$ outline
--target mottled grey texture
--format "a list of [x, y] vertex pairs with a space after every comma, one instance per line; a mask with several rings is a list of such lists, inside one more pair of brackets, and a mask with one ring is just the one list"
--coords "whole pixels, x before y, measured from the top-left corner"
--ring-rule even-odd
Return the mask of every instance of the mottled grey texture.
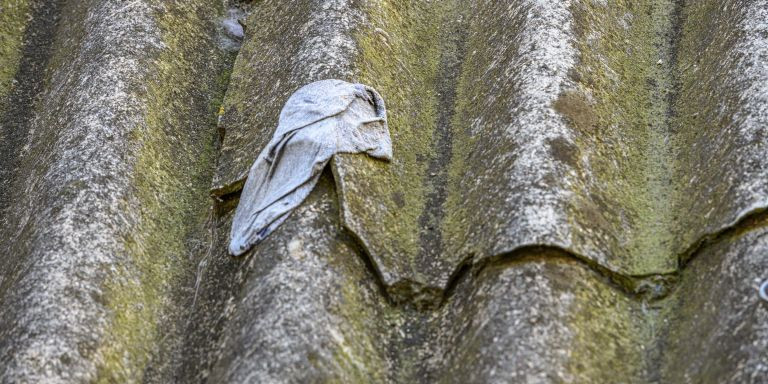
[[381, 382], [388, 373], [386, 358], [386, 340], [380, 337], [387, 324], [379, 316], [384, 307], [374, 282], [355, 249], [354, 240], [344, 235], [338, 223], [338, 206], [332, 182], [327, 173], [311, 196], [286, 222], [273, 237], [266, 238], [243, 265], [247, 278], [227, 308], [230, 317], [221, 339], [220, 357], [212, 369], [208, 380], [213, 383], [284, 382]]
[[[658, 56], [671, 61], [669, 34], [673, 33], [674, 7], [669, 2], [614, 5], [585, 2], [543, 4], [526, 1], [510, 4], [479, 1], [475, 4], [449, 2], [413, 4], [400, 14], [376, 3], [335, 3], [322, 7], [311, 1], [296, 3], [291, 12], [268, 1], [251, 18], [256, 35], [247, 42], [235, 68], [233, 85], [225, 100], [221, 128], [226, 131], [214, 187], [216, 196], [238, 191], [242, 187], [245, 148], [263, 147], [269, 119], [265, 112], [286, 96], [295, 84], [321, 73], [367, 82], [387, 95], [390, 112], [398, 115], [390, 124], [395, 151], [403, 150], [387, 170], [363, 160], [339, 156], [333, 165], [342, 201], [342, 222], [358, 237], [393, 295], [419, 296], [433, 302], [461, 266], [531, 246], [543, 245], [565, 249], [588, 262], [627, 278], [675, 272], [678, 251], [691, 246], [675, 244], [671, 205], [676, 206], [674, 175], [667, 163], [678, 156], [668, 143], [670, 68], [657, 69]], [[268, 20], [291, 20], [308, 33], [284, 38], [285, 23], [269, 24]], [[590, 39], [599, 39], [615, 46], [609, 53], [590, 46]], [[635, 53], [620, 50], [628, 39], [635, 43], [650, 41]], [[633, 63], [638, 66], [622, 77], [609, 75]], [[319, 36], [331, 42], [331, 49], [315, 49]], [[617, 68], [598, 71], [591, 66], [602, 61]], [[615, 30], [623, 34], [621, 40], [612, 37]], [[602, 78], [586, 83], [588, 75]], [[308, 67], [290, 67], [300, 61]], [[655, 87], [646, 85], [661, 78]]]
[[756, 222], [761, 227], [748, 231], [730, 232], [721, 240], [701, 251], [684, 271], [679, 289], [669, 311], [671, 327], [664, 340], [667, 344], [666, 357], [663, 367], [664, 382], [685, 383], [764, 383], [768, 378], [768, 304], [760, 299], [757, 293], [760, 283], [768, 270], [768, 232], [765, 219]]
[[[358, 157], [338, 156], [333, 167], [343, 224], [360, 242], [390, 299], [406, 307], [397, 310], [403, 335], [389, 337], [386, 344], [403, 354], [402, 360], [390, 362], [407, 374], [382, 378], [382, 382], [530, 381], [535, 382], [658, 382], [666, 378], [670, 332], [687, 327], [694, 319], [675, 315], [677, 303], [691, 302], [675, 285], [675, 280], [693, 279], [680, 268], [695, 245], [721, 231], [698, 222], [679, 207], [708, 189], [685, 185], [691, 153], [710, 153], [689, 144], [685, 123], [680, 121], [677, 82], [692, 81], [678, 77], [679, 40], [706, 34], [688, 31], [698, 23], [684, 15], [700, 3], [681, 7], [663, 0], [616, 4], [588, 1], [552, 3], [520, 2], [512, 4], [481, 1], [471, 3], [399, 4], [383, 9], [372, 3], [347, 11], [359, 30], [353, 40], [359, 49], [349, 49], [336, 71], [355, 74], [387, 95], [395, 157], [387, 170]], [[238, 124], [222, 158], [245, 152], [249, 143]], [[252, 62], [240, 69], [249, 82], [274, 86], [256, 75], [272, 66]], [[422, 317], [408, 308], [426, 304], [440, 309]], [[759, 109], [759, 99], [744, 99], [743, 110]], [[244, 46], [279, 44], [263, 37]], [[423, 96], [418, 102], [405, 98], [415, 91]], [[245, 92], [238, 89], [227, 98], [240, 99]], [[740, 3], [742, 7], [762, 8], [762, 3]], [[411, 60], [406, 51], [419, 51], [419, 59]], [[344, 18], [335, 13], [326, 26]], [[742, 219], [748, 212], [728, 211]], [[698, 360], [704, 366], [715, 355]], [[707, 170], [727, 164], [710, 163]], [[415, 156], [397, 153], [409, 149]], [[322, 57], [312, 50], [308, 57]], [[759, 36], [749, 40], [759, 45]]]
[[2, 112], [29, 112], [2, 118], [2, 132], [15, 132], [14, 140], [0, 142], [2, 163], [14, 165], [0, 187], [2, 207], [0, 226], [0, 371], [1, 383], [139, 382], [145, 377], [157, 354], [164, 355], [173, 343], [175, 318], [184, 304], [178, 293], [194, 271], [187, 255], [192, 247], [186, 241], [206, 213], [215, 126], [210, 102], [221, 89], [215, 81], [223, 55], [215, 46], [215, 22], [222, 10], [206, 1], [186, 2], [93, 0], [85, 1], [51, 1], [42, 6], [29, 24], [39, 29], [27, 31], [25, 58], [37, 59], [38, 71], [20, 78], [22, 87], [34, 83], [39, 93], [13, 101], [28, 104]]
[[[10, 41], [0, 74], [0, 307], [0, 382], [304, 382], [766, 383], [767, 304], [758, 294], [766, 276], [765, 154], [766, 0], [512, 1], [341, 0], [183, 1], [56, 1], [2, 0], [0, 41]], [[229, 231], [248, 168], [273, 136], [281, 106], [298, 87], [327, 77], [372, 86], [385, 96], [394, 155], [390, 164], [360, 155], [337, 154], [308, 197], [272, 235], [241, 258], [228, 257]], [[232, 24], [235, 16], [245, 24], [242, 40]]]
[[677, 68], [680, 80], [680, 97], [675, 100], [675, 107], [679, 140], [686, 149], [678, 176], [682, 193], [678, 202], [678, 251], [682, 252], [703, 237], [708, 237], [734, 225], [749, 215], [764, 211], [768, 206], [768, 147], [768, 64], [768, 1], [729, 1], [694, 1], [682, 10], [683, 26], [680, 38]]
[[478, 271], [460, 282], [453, 297], [439, 312], [441, 316], [436, 325], [433, 362], [434, 382], [449, 383], [634, 383], [649, 382], [654, 373], [650, 357], [658, 353], [659, 311], [617, 290], [599, 275], [557, 252], [540, 250], [530, 252], [527, 257], [505, 260]]
[[290, 97], [281, 111], [278, 126], [271, 141], [262, 151], [252, 166], [240, 197], [233, 221], [229, 251], [234, 256], [243, 254], [275, 230], [288, 216], [311, 192], [326, 165], [336, 153], [364, 153], [375, 158], [388, 161], [392, 159], [392, 146], [387, 125], [386, 107], [382, 98], [374, 89], [361, 84], [353, 84], [340, 80], [322, 80], [301, 87]]

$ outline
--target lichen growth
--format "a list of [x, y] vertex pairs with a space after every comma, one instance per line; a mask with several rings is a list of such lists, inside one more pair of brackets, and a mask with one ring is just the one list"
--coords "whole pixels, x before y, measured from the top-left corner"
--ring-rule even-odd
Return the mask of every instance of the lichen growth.
[[[510, 148], [507, 141], [497, 136], [514, 117], [510, 115], [510, 109], [514, 106], [519, 95], [514, 84], [515, 79], [506, 66], [497, 64], [515, 60], [515, 54], [520, 52], [520, 32], [525, 22], [526, 7], [523, 3], [515, 4], [512, 12], [500, 3], [486, 2], [470, 8], [466, 13], [468, 19], [460, 75], [456, 85], [456, 92], [452, 122], [452, 155], [447, 168], [447, 195], [444, 204], [445, 216], [440, 226], [445, 250], [463, 262], [481, 252], [478, 245], [483, 241], [473, 238], [473, 232], [493, 237], [490, 233], [500, 228], [491, 228], [486, 216], [501, 208], [493, 203], [506, 200], [510, 192], [506, 187], [499, 188], [496, 183], [505, 184], [504, 176], [494, 172], [514, 163], [516, 148]], [[491, 238], [488, 243], [500, 240]]]
[[571, 357], [568, 361], [567, 372], [574, 377], [575, 382], [589, 381], [600, 382], [645, 382], [654, 371], [647, 366], [652, 355], [658, 352], [658, 335], [661, 331], [659, 323], [659, 310], [651, 305], [641, 302], [613, 287], [592, 271], [582, 272], [593, 276], [584, 280], [585, 284], [576, 284], [579, 288], [572, 290], [574, 297], [569, 299], [575, 304], [568, 309], [568, 318], [562, 320], [568, 324], [572, 324], [573, 335], [568, 348]]
[[582, 180], [587, 180], [586, 190], [600, 190], [600, 196], [579, 196], [577, 207], [570, 213], [577, 229], [585, 223], [607, 222], [619, 244], [610, 251], [623, 257], [624, 270], [631, 275], [644, 275], [673, 272], [677, 267], [674, 245], [675, 213], [672, 208], [677, 198], [677, 187], [675, 175], [676, 143], [670, 124], [671, 107], [670, 103], [674, 90], [674, 81], [670, 64], [674, 59], [672, 46], [675, 3], [667, 0], [600, 3], [580, 1], [572, 6], [576, 36], [575, 45], [579, 52], [578, 64], [572, 71], [573, 89], [565, 91], [553, 106], [572, 126], [579, 152], [587, 155], [586, 164], [582, 165]]
[[30, 6], [28, 0], [0, 0], [0, 114], [2, 111], [2, 106], [4, 99], [12, 87], [12, 82], [16, 74], [21, 59], [23, 40], [28, 22], [30, 17]]
[[[419, 218], [425, 207], [427, 167], [433, 156], [432, 137], [435, 131], [438, 101], [435, 89], [440, 58], [439, 27], [444, 5], [437, 2], [384, 1], [370, 4], [366, 12], [371, 22], [355, 36], [360, 53], [357, 65], [359, 69], [359, 82], [371, 85], [381, 93], [386, 100], [395, 159], [389, 164], [359, 156], [343, 156], [339, 162], [349, 176], [343, 192], [343, 204], [355, 219], [364, 223], [363, 227], [373, 228], [382, 239], [370, 239], [379, 247], [372, 252], [375, 260], [384, 273], [405, 273], [417, 280], [426, 280], [420, 268]], [[368, 202], [373, 195], [381, 207], [371, 207]]]
[[132, 135], [140, 147], [133, 175], [136, 203], [140, 213], [139, 227], [124, 238], [129, 258], [116, 272], [117, 278], [107, 286], [106, 300], [113, 315], [107, 337], [100, 349], [101, 362], [97, 382], [139, 382], [147, 365], [162, 347], [161, 331], [173, 317], [172, 309], [180, 304], [174, 300], [174, 287], [181, 287], [194, 270], [188, 255], [187, 239], [203, 226], [209, 201], [207, 191], [214, 161], [215, 122], [218, 105], [212, 102], [222, 90], [211, 72], [218, 70], [219, 53], [212, 49], [205, 49], [209, 25], [200, 21], [200, 14], [212, 10], [199, 2], [188, 2], [173, 6], [155, 17], [166, 45], [155, 61], [154, 75], [147, 85], [145, 125], [136, 127]]
[[681, 175], [687, 176], [682, 181], [686, 196], [678, 201], [677, 211], [686, 213], [681, 217], [678, 250], [683, 264], [703, 240], [734, 223], [744, 206], [761, 200], [764, 193], [752, 180], [761, 178], [759, 171], [762, 167], [753, 156], [761, 156], [766, 137], [761, 118], [752, 108], [760, 108], [762, 101], [760, 96], [755, 97], [750, 84], [758, 84], [762, 79], [754, 67], [759, 60], [744, 52], [751, 49], [750, 44], [760, 44], [761, 38], [749, 38], [748, 34], [761, 32], [747, 27], [749, 7], [721, 1], [689, 2], [682, 10], [678, 60], [675, 68], [679, 78], [681, 96], [674, 100], [675, 126], [679, 128], [678, 140], [685, 150], [680, 153]]
[[[615, 234], [620, 244], [610, 251], [623, 256], [627, 274], [619, 282], [629, 293], [622, 293], [601, 285], [597, 297], [582, 297], [578, 302], [602, 301], [604, 305], [581, 306], [573, 312], [576, 335], [572, 348], [575, 358], [570, 368], [575, 376], [612, 381], [658, 381], [658, 368], [666, 325], [662, 320], [669, 316], [669, 303], [655, 300], [667, 294], [677, 266], [675, 227], [679, 224], [677, 208], [681, 183], [677, 180], [679, 144], [672, 115], [672, 103], [676, 85], [673, 73], [676, 3], [669, 0], [647, 0], [630, 2], [581, 2], [572, 6], [577, 39], [575, 44], [580, 54], [577, 67], [570, 73], [575, 86], [563, 93], [553, 106], [576, 132], [576, 143], [581, 154], [587, 154], [593, 185], [602, 186], [602, 199], [596, 202], [594, 196], [582, 196], [579, 209], [573, 211], [571, 220], [581, 223], [608, 220], [608, 226], [622, 231]], [[597, 219], [582, 216], [596, 210]], [[658, 274], [644, 279], [637, 278]]]
[[[339, 345], [334, 351], [335, 360], [339, 367], [339, 372], [344, 375], [343, 382], [367, 382], [374, 383], [385, 382], [384, 378], [388, 371], [386, 367], [386, 359], [383, 355], [383, 347], [385, 340], [376, 336], [381, 334], [383, 323], [371, 321], [373, 319], [380, 319], [377, 315], [377, 311], [390, 309], [377, 305], [383, 302], [373, 303], [364, 291], [372, 286], [361, 286], [356, 279], [350, 278], [340, 287], [340, 315], [345, 321], [342, 327], [345, 339], [350, 340], [349, 345], [343, 346]], [[345, 272], [353, 276], [359, 274], [349, 270]], [[350, 255], [349, 248], [345, 253]]]
[[[217, 196], [235, 193], [241, 189], [248, 171], [260, 149], [266, 146], [277, 124], [280, 110], [287, 99], [296, 89], [310, 82], [327, 78], [346, 78], [336, 73], [310, 74], [306, 69], [313, 64], [311, 59], [298, 60], [297, 55], [306, 51], [302, 44], [307, 34], [316, 34], [309, 20], [313, 10], [312, 3], [302, 2], [287, 6], [280, 2], [261, 2], [253, 5], [259, 12], [253, 12], [246, 18], [245, 39], [231, 70], [231, 80], [223, 101], [219, 124], [220, 133], [223, 138], [218, 168], [214, 176], [212, 193]], [[296, 26], [302, 26], [304, 33], [295, 33]], [[332, 66], [325, 65], [324, 69], [333, 73]], [[321, 48], [311, 47], [322, 52]]]

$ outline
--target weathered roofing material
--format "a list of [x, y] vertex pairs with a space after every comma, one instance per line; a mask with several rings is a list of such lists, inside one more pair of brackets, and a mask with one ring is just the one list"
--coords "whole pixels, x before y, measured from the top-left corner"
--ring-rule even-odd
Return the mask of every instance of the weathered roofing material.
[[[514, 1], [373, 1], [267, 0], [238, 5], [246, 14], [243, 44], [230, 71], [228, 52], [238, 45], [218, 23], [233, 15], [218, 3], [102, 0], [47, 2], [0, 0], [15, 26], [39, 26], [39, 31], [0, 27], [0, 34], [19, 70], [0, 68], [0, 158], [3, 165], [0, 203], [0, 382], [142, 382], [623, 382], [758, 383], [767, 381], [768, 307], [757, 292], [766, 275], [765, 216], [768, 107], [768, 0]], [[282, 104], [301, 85], [327, 78], [370, 84], [385, 98], [394, 151], [391, 165], [360, 156], [337, 156], [308, 198], [270, 237], [241, 259], [227, 256], [228, 232], [247, 169], [273, 134]]]
[[[0, 187], [0, 306], [0, 382], [134, 382], [144, 375], [153, 355], [172, 346], [174, 330], [167, 326], [184, 305], [179, 283], [195, 270], [188, 256], [194, 247], [187, 240], [205, 218], [215, 131], [211, 101], [222, 88], [216, 77], [224, 57], [215, 44], [214, 6], [204, 1], [165, 2], [149, 1], [0, 1], [0, 13], [30, 20], [21, 49], [24, 56], [33, 58], [38, 71], [30, 73], [20, 67], [20, 85], [36, 92], [28, 98], [2, 99], [3, 131], [13, 135], [0, 137], [2, 165], [13, 164]], [[16, 102], [24, 105], [6, 108]]]

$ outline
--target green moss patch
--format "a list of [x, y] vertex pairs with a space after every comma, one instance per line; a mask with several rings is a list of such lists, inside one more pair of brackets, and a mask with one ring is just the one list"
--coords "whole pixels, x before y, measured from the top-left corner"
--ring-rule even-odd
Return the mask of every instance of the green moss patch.
[[[579, 196], [581, 203], [571, 214], [579, 224], [605, 220], [607, 228], [622, 229], [616, 233], [620, 247], [611, 252], [624, 255], [623, 263], [630, 275], [642, 275], [673, 272], [677, 266], [674, 244], [675, 213], [673, 209], [677, 197], [675, 137], [670, 126], [670, 100], [674, 92], [674, 80], [670, 63], [673, 59], [672, 45], [675, 4], [668, 0], [601, 2], [586, 1], [575, 3], [572, 7], [577, 38], [575, 45], [579, 52], [578, 63], [571, 74], [576, 88], [564, 92], [554, 105], [576, 132], [574, 136], [581, 153], [587, 153], [592, 186], [585, 189], [599, 189], [602, 196]], [[589, 214], [595, 204], [600, 217], [580, 220], [579, 215]]]
[[18, 66], [21, 59], [23, 41], [30, 16], [30, 5], [28, 0], [0, 0], [0, 101], [2, 101], [11, 89], [12, 82], [18, 70]]
[[201, 2], [174, 5], [165, 13], [157, 15], [157, 21], [162, 31], [166, 48], [157, 56], [154, 76], [148, 79], [146, 101], [145, 125], [136, 127], [131, 135], [140, 147], [134, 172], [135, 197], [140, 211], [139, 228], [124, 240], [130, 259], [116, 272], [118, 277], [107, 289], [108, 308], [114, 313], [107, 340], [100, 349], [103, 362], [99, 372], [99, 382], [127, 382], [140, 380], [148, 363], [163, 346], [162, 328], [167, 327], [174, 308], [178, 311], [180, 303], [174, 300], [176, 291], [194, 271], [186, 239], [199, 231], [207, 216], [209, 202], [208, 188], [214, 162], [215, 122], [218, 106], [215, 101], [222, 90], [214, 74], [220, 57], [205, 48], [209, 32], [201, 21], [211, 9]]

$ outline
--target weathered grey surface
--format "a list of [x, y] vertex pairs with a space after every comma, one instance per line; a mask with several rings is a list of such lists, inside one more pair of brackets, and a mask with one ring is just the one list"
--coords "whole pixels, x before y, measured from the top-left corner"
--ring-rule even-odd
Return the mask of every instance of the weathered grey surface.
[[[513, 4], [479, 1], [475, 3], [445, 2], [383, 5], [373, 2], [319, 4], [309, 1], [296, 4], [291, 12], [266, 1], [250, 19], [257, 34], [248, 40], [234, 70], [235, 81], [226, 99], [221, 128], [226, 133], [213, 189], [218, 196], [238, 191], [242, 182], [246, 164], [243, 147], [263, 148], [277, 104], [301, 82], [328, 75], [372, 83], [390, 102], [395, 162], [385, 170], [376, 162], [340, 157], [333, 165], [341, 195], [343, 224], [360, 239], [392, 294], [434, 297], [462, 265], [537, 245], [562, 248], [589, 263], [628, 278], [676, 272], [679, 257], [705, 237], [760, 207], [758, 193], [731, 199], [735, 205], [709, 220], [689, 208], [690, 196], [707, 195], [706, 189], [689, 182], [692, 169], [703, 169], [694, 159], [706, 150], [692, 142], [679, 117], [688, 99], [675, 104], [677, 26], [687, 22], [673, 2], [659, 0], [620, 5], [587, 1], [550, 4], [522, 1]], [[286, 23], [269, 24], [278, 19], [295, 23], [308, 33], [286, 39]], [[741, 107], [759, 110], [761, 89]], [[328, 50], [316, 48], [317, 37], [334, 42]], [[711, 176], [726, 173], [720, 162], [707, 170]], [[683, 27], [682, 40], [695, 37]], [[761, 46], [759, 32], [750, 43]]]
[[220, 341], [221, 355], [211, 371], [208, 382], [382, 382], [388, 374], [386, 339], [380, 336], [388, 327], [386, 319], [381, 317], [384, 305], [374, 279], [366, 269], [352, 239], [343, 233], [338, 223], [338, 205], [331, 179], [325, 176], [310, 199], [297, 210], [279, 230], [279, 236], [267, 238], [243, 265], [241, 290], [224, 310], [230, 313], [227, 326]]
[[[3, 132], [14, 132], [14, 139], [2, 143], [3, 164], [13, 164], [12, 173], [4, 173], [0, 248], [0, 383], [47, 382], [140, 381], [156, 356], [172, 345], [174, 314], [184, 302], [174, 299], [192, 273], [187, 239], [204, 218], [215, 128], [210, 105], [220, 87], [215, 78], [222, 57], [214, 44], [219, 7], [206, 2], [90, 1], [49, 2], [37, 16], [50, 23], [29, 22], [41, 30], [27, 30], [25, 44], [41, 44], [34, 36], [39, 33], [51, 40], [41, 45], [24, 47], [26, 57], [44, 56], [34, 78], [40, 93], [21, 100], [29, 113], [3, 116]], [[57, 14], [53, 20], [46, 12]]]
[[664, 241], [666, 206], [671, 198], [658, 189], [667, 157], [657, 154], [663, 124], [652, 121], [660, 111], [654, 110], [657, 90], [647, 84], [653, 79], [662, 82], [655, 70], [656, 60], [667, 56], [663, 33], [670, 28], [671, 6], [660, 0], [628, 3], [562, 2], [547, 4], [523, 1], [508, 5], [482, 1], [469, 30], [468, 46], [475, 47], [464, 60], [465, 74], [457, 92], [462, 95], [456, 109], [461, 122], [457, 129], [452, 170], [458, 181], [449, 188], [447, 229], [453, 252], [474, 254], [478, 259], [504, 254], [527, 245], [546, 245], [562, 248], [601, 267], [624, 275], [637, 276], [673, 272], [677, 264]]
[[677, 68], [680, 79], [680, 96], [675, 100], [676, 123], [682, 145], [686, 148], [679, 175], [684, 198], [679, 199], [679, 246], [684, 247], [709, 234], [715, 234], [733, 225], [748, 215], [765, 210], [768, 205], [768, 165], [766, 133], [768, 120], [768, 1], [745, 1], [731, 0], [693, 2], [682, 10], [683, 27], [680, 38]]
[[436, 382], [455, 383], [504, 383], [519, 382], [530, 383], [581, 382], [620, 383], [651, 382], [656, 374], [652, 365], [654, 356], [659, 354], [660, 311], [619, 291], [600, 275], [558, 252], [541, 250], [530, 252], [525, 258], [505, 260], [477, 271], [460, 282], [451, 301], [440, 310], [441, 317], [438, 322], [433, 370]]
[[[50, 50], [58, 14], [59, 2], [51, 1], [31, 1], [7, 0], [0, 3], [0, 70], [0, 152], [0, 208], [10, 204], [11, 194], [5, 192], [12, 190], [11, 181], [16, 168], [19, 154], [23, 146], [33, 113], [33, 103], [42, 86], [41, 76], [50, 56]], [[4, 215], [0, 209], [0, 222], [5, 222]]]
[[[441, 382], [696, 382], [766, 383], [766, 304], [757, 289], [767, 278], [764, 237], [766, 93], [766, 0], [691, 1], [649, 0], [626, 2], [579, 0], [546, 3], [535, 1], [280, 1], [236, 2], [99, 0], [47, 2], [1, 0], [1, 20], [2, 56], [0, 74], [0, 157], [2, 164], [0, 237], [0, 382]], [[306, 201], [270, 237], [240, 259], [227, 256], [228, 233], [247, 169], [274, 133], [281, 106], [300, 85], [330, 77], [372, 85], [386, 98], [393, 149], [391, 165], [363, 156], [337, 156]], [[241, 38], [236, 18], [245, 17]]]
[[768, 262], [768, 233], [764, 216], [760, 221], [749, 223], [758, 227], [751, 230], [730, 232], [721, 240], [699, 253], [683, 273], [679, 290], [676, 294], [677, 304], [670, 308], [671, 328], [666, 339], [668, 349], [663, 372], [665, 382], [688, 383], [764, 383], [768, 377], [768, 304], [758, 297], [759, 284], [766, 278]]
[[[437, 381], [507, 380], [556, 381], [660, 381], [670, 323], [679, 292], [661, 301], [645, 302], [619, 290], [646, 292], [650, 298], [667, 295], [673, 288], [680, 261], [698, 242], [723, 228], [687, 214], [683, 207], [705, 189], [687, 183], [696, 153], [703, 158], [709, 150], [690, 144], [687, 127], [678, 117], [683, 102], [675, 87], [686, 80], [676, 71], [685, 52], [676, 48], [698, 22], [685, 16], [688, 9], [664, 0], [618, 4], [585, 1], [547, 5], [524, 1], [511, 4], [480, 1], [469, 5], [450, 2], [380, 5], [372, 2], [348, 12], [359, 32], [352, 37], [358, 50], [351, 49], [337, 71], [353, 74], [354, 81], [368, 81], [387, 97], [395, 156], [389, 170], [359, 158], [338, 157], [333, 168], [340, 194], [342, 222], [357, 236], [393, 301], [420, 305], [439, 302], [448, 283], [453, 284], [439, 315], [426, 322], [405, 315], [444, 344], [422, 341], [407, 355], [423, 368], [408, 371], [415, 376]], [[530, 308], [541, 308], [541, 324], [521, 325]], [[521, 283], [511, 276], [533, 269], [528, 288], [509, 292]], [[238, 153], [248, 141], [237, 135], [224, 150]], [[761, 109], [759, 97], [741, 103], [742, 110]], [[706, 170], [717, 173], [727, 164], [711, 163]], [[416, 106], [407, 96], [415, 91], [423, 95]], [[743, 217], [746, 212], [731, 209], [723, 216]], [[524, 258], [520, 263], [502, 263], [506, 257]], [[762, 9], [763, 3], [742, 3], [756, 9]], [[264, 71], [253, 65], [242, 73]], [[685, 327], [691, 319], [682, 319], [675, 326]], [[749, 41], [762, 46], [755, 35]], [[419, 51], [413, 59], [406, 51]]]
[[0, 69], [0, 99], [4, 99], [10, 91], [14, 88], [16, 75], [21, 65], [21, 61], [23, 57], [23, 45], [28, 24], [32, 19], [32, 15], [35, 11], [34, 6], [41, 6], [35, 2], [4, 0], [0, 5], [0, 58]]
[[277, 127], [272, 140], [261, 152], [252, 166], [240, 197], [233, 221], [229, 249], [231, 255], [239, 256], [271, 234], [310, 193], [332, 156], [343, 153], [351, 154], [362, 153], [381, 160], [392, 161], [392, 144], [387, 126], [385, 102], [375, 90], [362, 84], [353, 84], [340, 80], [321, 80], [301, 87], [290, 97], [281, 111]]

